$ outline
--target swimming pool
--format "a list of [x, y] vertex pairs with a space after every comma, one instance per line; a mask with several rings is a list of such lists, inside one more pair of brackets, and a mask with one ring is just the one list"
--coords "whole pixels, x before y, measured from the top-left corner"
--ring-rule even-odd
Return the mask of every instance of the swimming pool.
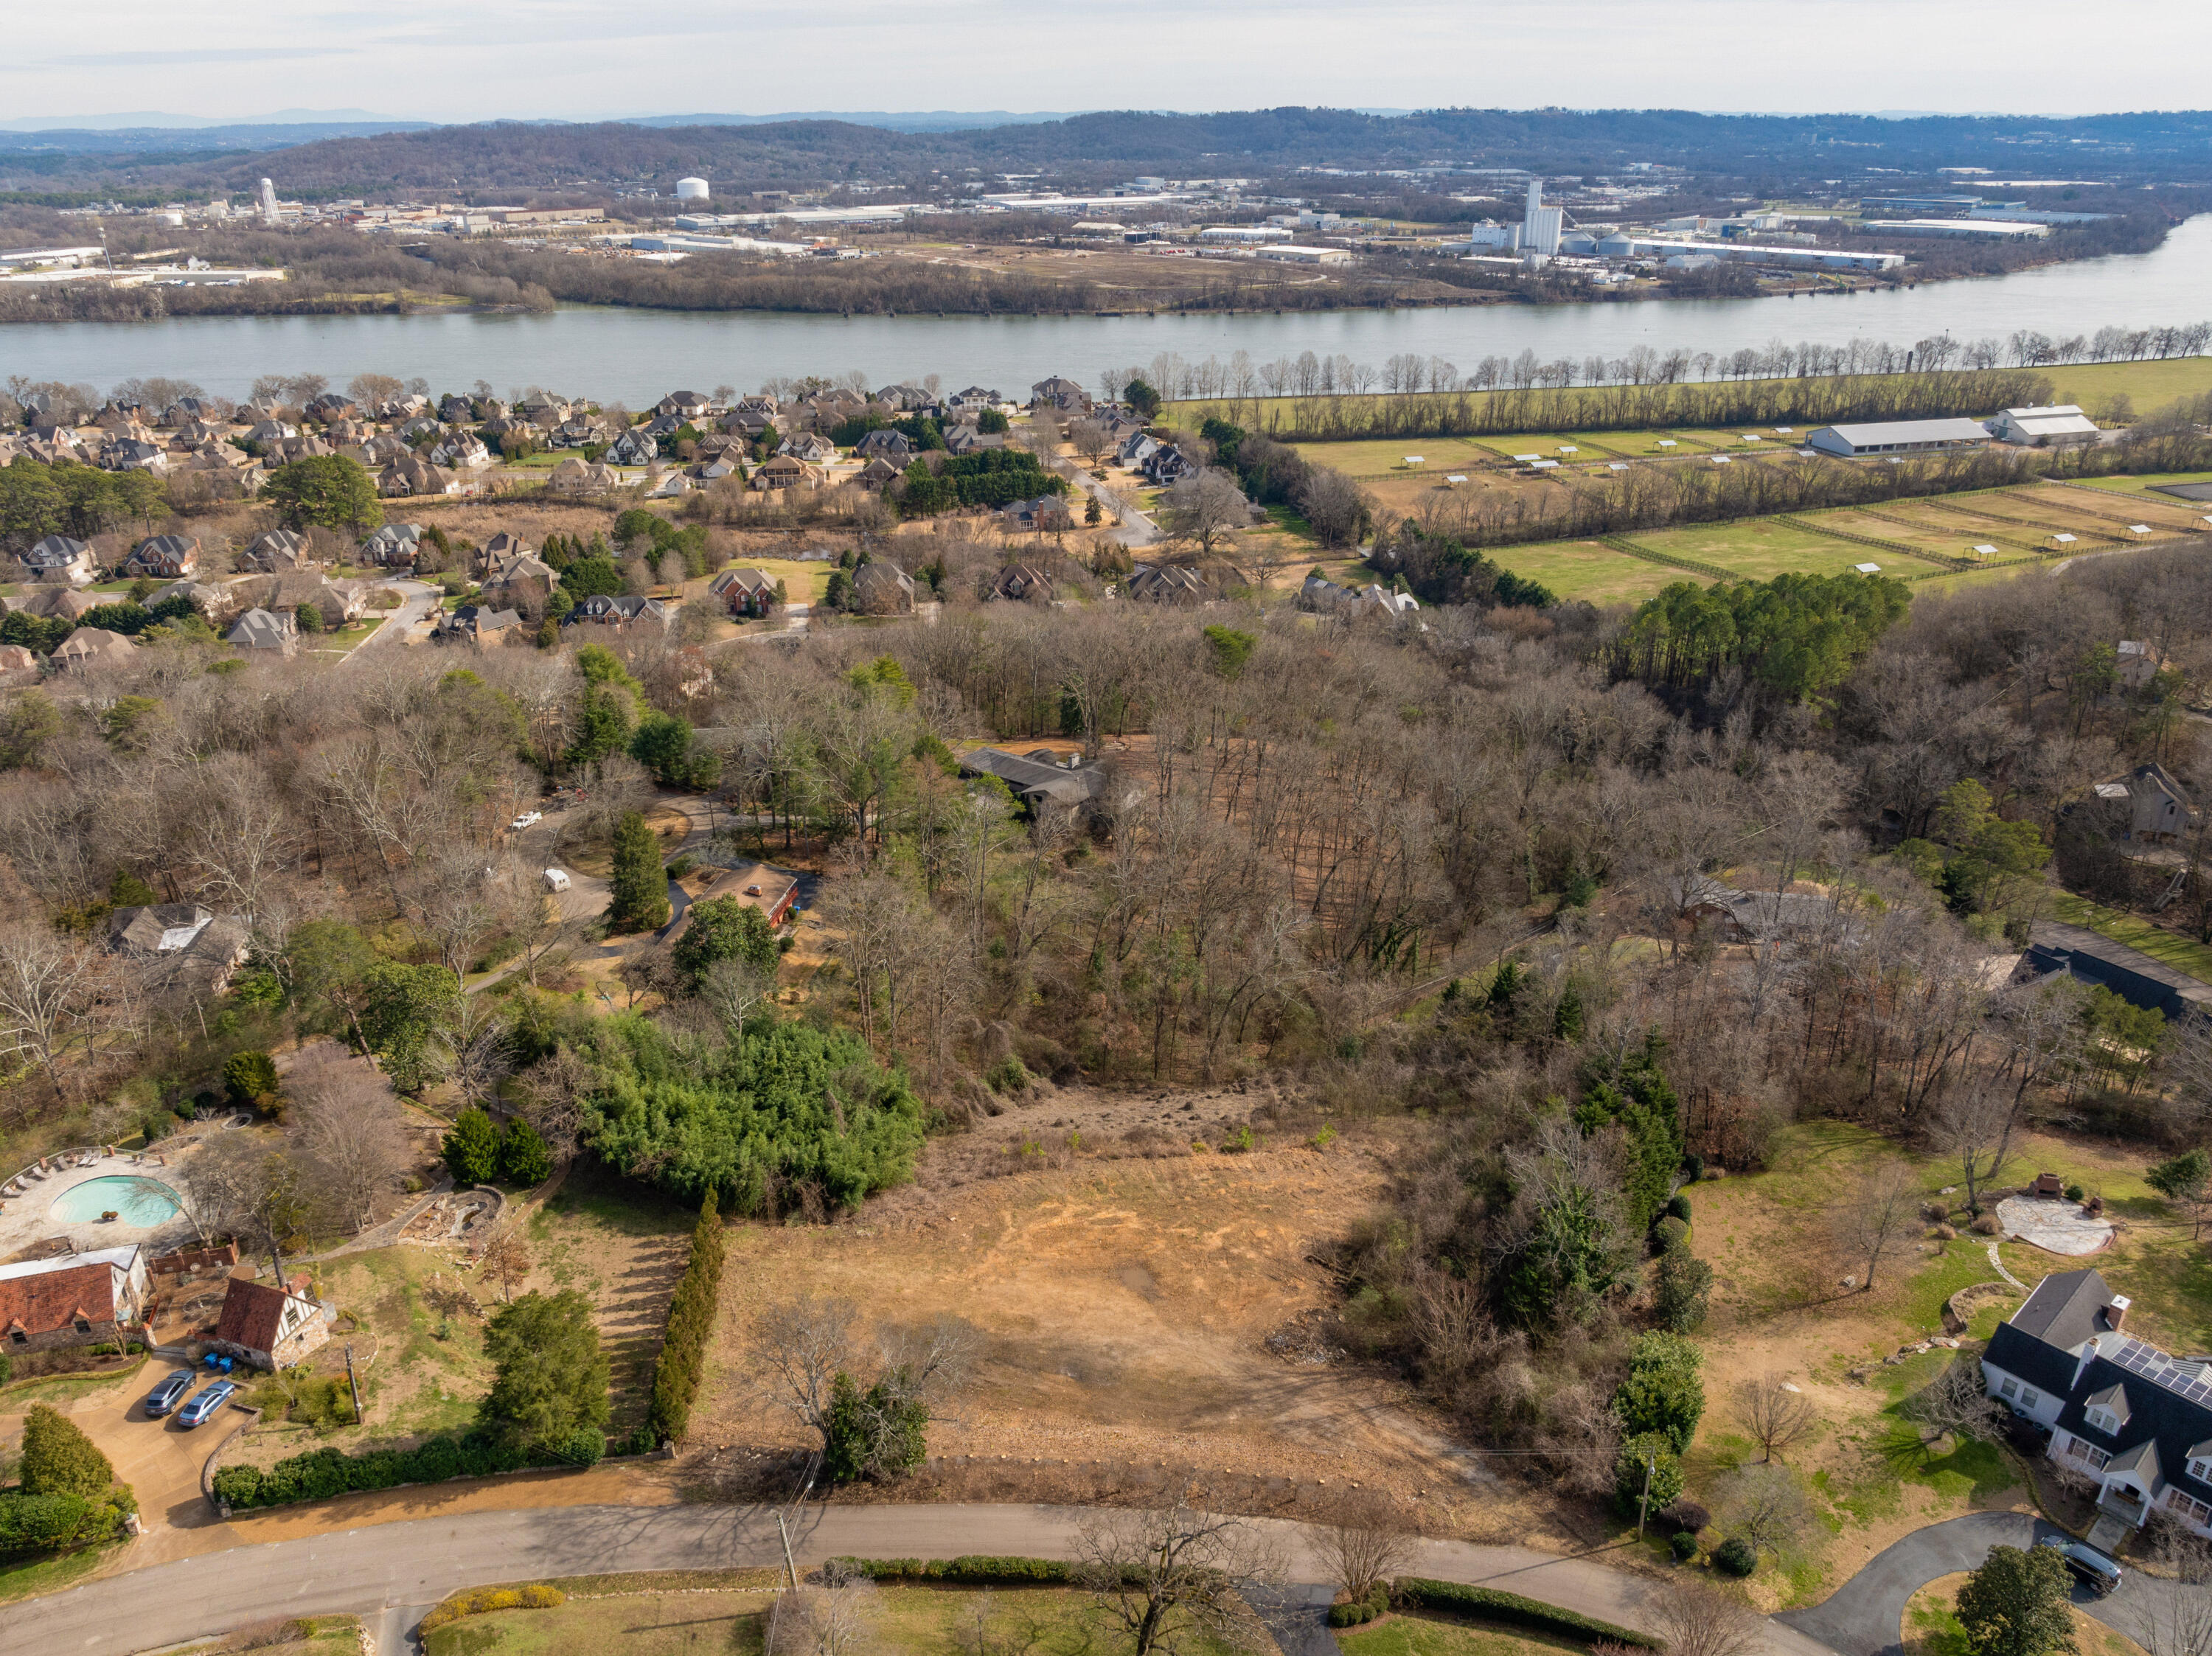
[[78, 1184], [58, 1197], [50, 1209], [50, 1216], [57, 1221], [76, 1223], [94, 1222], [106, 1212], [116, 1211], [121, 1223], [137, 1228], [152, 1228], [162, 1224], [179, 1212], [182, 1202], [173, 1189], [158, 1180], [137, 1175], [105, 1175]]

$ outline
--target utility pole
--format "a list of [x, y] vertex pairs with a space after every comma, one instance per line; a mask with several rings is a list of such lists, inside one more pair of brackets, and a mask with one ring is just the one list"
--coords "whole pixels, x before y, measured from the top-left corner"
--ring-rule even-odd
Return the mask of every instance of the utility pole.
[[351, 1392], [356, 1425], [363, 1420], [363, 1410], [355, 1369], [352, 1348], [349, 1342], [344, 1348], [344, 1352], [349, 1383]]
[[790, 1544], [787, 1528], [782, 1511], [779, 1509], [775, 1514], [789, 1572], [791, 1586], [794, 1591], [799, 1584]]
[[1639, 1499], [1639, 1515], [1637, 1533], [1638, 1542], [1644, 1538], [1650, 1480], [1653, 1473], [1654, 1458], [1647, 1454], [1644, 1462], [1644, 1475], [1642, 1491]]

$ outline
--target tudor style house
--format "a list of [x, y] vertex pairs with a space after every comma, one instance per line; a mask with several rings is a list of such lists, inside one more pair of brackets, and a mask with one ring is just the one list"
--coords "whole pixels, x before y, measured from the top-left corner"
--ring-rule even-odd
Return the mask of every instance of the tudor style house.
[[2048, 1276], [1990, 1340], [1982, 1362], [1988, 1395], [2051, 1432], [2048, 1453], [2052, 1462], [2091, 1478], [2100, 1486], [2099, 1513], [2130, 1528], [2140, 1528], [2154, 1511], [2163, 1512], [2197, 1535], [2212, 1536], [2212, 1357], [2176, 1358], [2124, 1331], [2130, 1300], [2112, 1291], [2098, 1271], [2086, 1270]]
[[214, 1337], [206, 1343], [219, 1352], [267, 1370], [295, 1365], [329, 1340], [329, 1327], [319, 1304], [280, 1279], [275, 1286], [234, 1277], [228, 1281]]

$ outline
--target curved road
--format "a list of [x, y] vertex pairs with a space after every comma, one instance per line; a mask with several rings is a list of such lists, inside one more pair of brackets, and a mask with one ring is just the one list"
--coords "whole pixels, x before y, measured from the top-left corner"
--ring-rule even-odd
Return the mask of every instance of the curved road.
[[[1778, 1619], [1847, 1656], [1901, 1656], [1900, 1629], [1905, 1608], [1912, 1593], [1935, 1579], [1979, 1567], [1994, 1544], [2027, 1548], [2047, 1536], [2074, 1537], [2043, 1520], [2016, 1513], [1977, 1513], [1915, 1531], [1877, 1556], [1820, 1605], [1784, 1613]], [[2077, 1583], [2072, 1598], [2089, 1616], [2140, 1643], [2147, 1643], [2153, 1621], [2180, 1586], [2124, 1566], [2123, 1583], [2109, 1598], [2099, 1598]]]
[[440, 587], [407, 578], [395, 578], [380, 583], [398, 591], [404, 599], [400, 607], [388, 615], [383, 625], [340, 659], [337, 664], [342, 667], [359, 658], [365, 652], [380, 647], [391, 648], [393, 640], [405, 641], [411, 631], [431, 617], [443, 599]]
[[[0, 1620], [0, 1653], [120, 1653], [179, 1644], [272, 1616], [347, 1611], [382, 1622], [386, 1656], [428, 1606], [465, 1586], [572, 1574], [778, 1565], [782, 1556], [773, 1508], [690, 1504], [671, 1507], [591, 1507], [486, 1511], [416, 1520], [258, 1545], [145, 1568], [10, 1606]], [[1082, 1508], [1007, 1505], [807, 1507], [793, 1524], [792, 1547], [803, 1565], [836, 1556], [943, 1556], [981, 1553], [1073, 1557]], [[1434, 1577], [1499, 1587], [1617, 1623], [1647, 1626], [1656, 1584], [1588, 1557], [1561, 1558], [1522, 1549], [1431, 1540], [1419, 1543], [1415, 1570]], [[1280, 1539], [1292, 1580], [1316, 1584], [1329, 1578], [1299, 1525], [1255, 1520]], [[1766, 1648], [1777, 1656], [1826, 1656], [1824, 1647], [1796, 1628], [1766, 1622]], [[1324, 1589], [1292, 1590], [1289, 1597], [1310, 1601]]]

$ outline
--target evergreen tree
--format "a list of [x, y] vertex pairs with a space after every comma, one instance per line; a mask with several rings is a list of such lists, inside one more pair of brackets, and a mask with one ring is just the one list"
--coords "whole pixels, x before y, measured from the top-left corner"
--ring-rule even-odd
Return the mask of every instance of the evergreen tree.
[[607, 913], [608, 929], [619, 933], [655, 929], [666, 923], [671, 913], [666, 877], [657, 841], [639, 812], [632, 811], [624, 814], [614, 832], [611, 902]]
[[610, 1416], [610, 1368], [585, 1295], [573, 1289], [553, 1295], [532, 1292], [492, 1314], [485, 1327], [484, 1349], [495, 1367], [493, 1382], [479, 1409], [479, 1419], [486, 1425], [528, 1446], [564, 1449], [583, 1429], [603, 1431]]
[[500, 1174], [507, 1184], [524, 1188], [534, 1187], [549, 1178], [552, 1167], [550, 1151], [543, 1137], [526, 1119], [518, 1116], [510, 1120], [500, 1141], [498, 1155]]
[[1705, 1403], [1700, 1374], [1702, 1358], [1698, 1348], [1673, 1334], [1656, 1331], [1641, 1336], [1632, 1348], [1629, 1374], [1614, 1393], [1613, 1410], [1627, 1434], [1659, 1433], [1679, 1455], [1688, 1448]]
[[77, 1425], [46, 1404], [33, 1404], [25, 1419], [19, 1476], [21, 1492], [28, 1495], [74, 1495], [94, 1501], [106, 1495], [117, 1479], [112, 1464]]
[[2071, 1656], [2076, 1650], [2069, 1606], [2071, 1582], [2069, 1569], [2055, 1550], [2037, 1545], [2025, 1550], [1997, 1544], [1958, 1592], [1956, 1614], [1974, 1656]]
[[775, 937], [763, 911], [732, 895], [692, 904], [684, 931], [672, 949], [673, 961], [689, 987], [695, 991], [715, 963], [726, 959], [741, 959], [762, 973], [773, 973], [780, 958]]
[[480, 1108], [464, 1109], [441, 1142], [441, 1150], [457, 1186], [465, 1188], [489, 1183], [498, 1175], [502, 1160], [501, 1138], [488, 1113]]

